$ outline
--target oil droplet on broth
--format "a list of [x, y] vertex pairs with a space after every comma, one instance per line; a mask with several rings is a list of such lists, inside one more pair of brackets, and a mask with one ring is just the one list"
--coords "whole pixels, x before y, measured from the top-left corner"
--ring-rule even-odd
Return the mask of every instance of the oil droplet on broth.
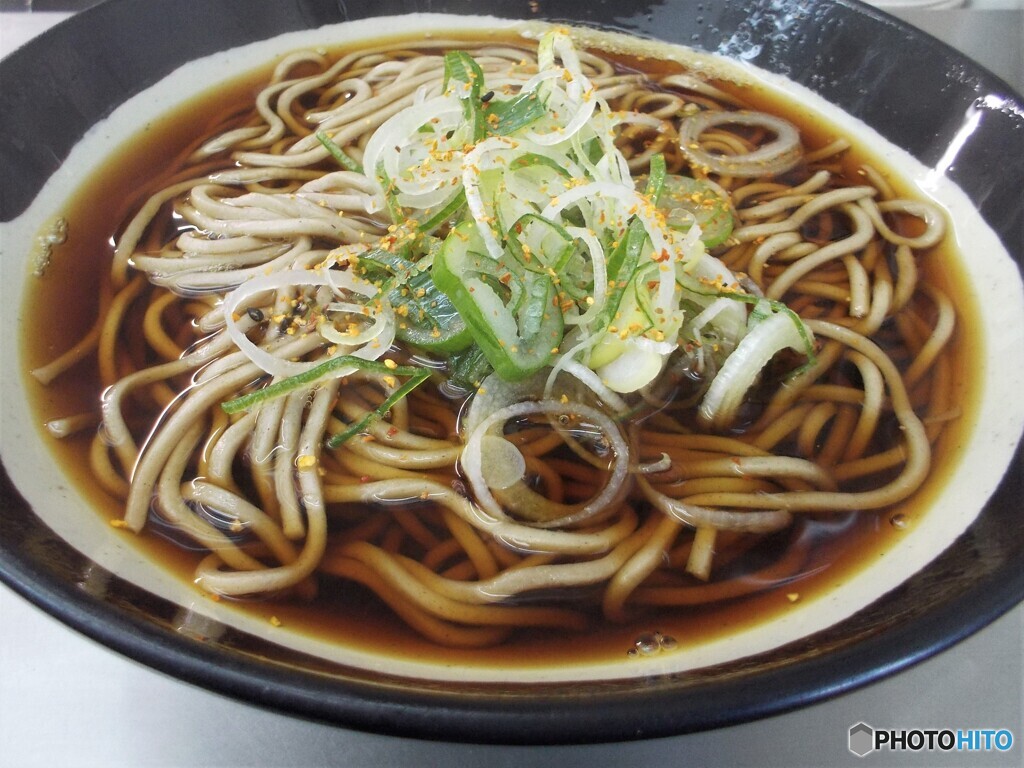
[[656, 631], [642, 634], [635, 639], [633, 647], [627, 651], [627, 656], [633, 658], [644, 656], [652, 656], [660, 653], [664, 651], [670, 651], [678, 648], [678, 642], [674, 637], [665, 635]]

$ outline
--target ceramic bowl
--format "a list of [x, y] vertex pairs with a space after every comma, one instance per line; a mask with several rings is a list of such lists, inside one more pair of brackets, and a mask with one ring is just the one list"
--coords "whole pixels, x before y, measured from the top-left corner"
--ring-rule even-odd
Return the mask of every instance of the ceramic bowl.
[[[1000, 329], [980, 340], [988, 364], [981, 414], [949, 486], [937, 500], [944, 521], [923, 534], [869, 585], [859, 583], [749, 645], [709, 654], [701, 662], [646, 667], [618, 664], [541, 673], [513, 668], [479, 675], [458, 668], [428, 669], [384, 658], [369, 659], [294, 637], [287, 639], [196, 599], [189, 586], [158, 577], [136, 551], [110, 543], [110, 531], [91, 519], [67, 467], [54, 466], [25, 402], [18, 346], [8, 342], [3, 355], [3, 506], [0, 515], [0, 578], [31, 601], [89, 637], [165, 673], [260, 705], [349, 727], [429, 738], [525, 743], [605, 741], [676, 734], [733, 724], [801, 707], [900, 671], [984, 627], [1024, 598], [1024, 530], [1018, 510], [1024, 476], [1018, 447], [1022, 421], [1022, 305], [1019, 272], [1024, 250], [1024, 105], [1007, 85], [945, 45], [865, 5], [807, 0], [605, 2], [493, 0], [485, 11], [504, 22], [550, 20], [640, 36], [715, 54], [775, 82], [790, 82], [797, 95], [861, 120], [860, 135], [879, 142], [882, 154], [911, 162], [915, 182], [924, 188], [952, 190], [961, 247], [990, 252], [972, 268], [973, 291], [997, 297], [981, 325]], [[243, 50], [266, 56], [304, 44], [379, 34], [380, 28], [418, 30], [456, 22], [413, 13], [452, 14], [459, 24], [493, 24], [472, 17], [481, 10], [469, 0], [301, 0], [290, 4], [269, 0], [110, 0], [69, 19], [0, 62], [0, 162], [5, 172], [0, 208], [3, 222], [4, 319], [16, 324], [29, 242], [46, 218], [52, 188], [70, 186], [81, 169], [99, 161], [129, 102], [155, 115], [195, 89], [240, 71]]]

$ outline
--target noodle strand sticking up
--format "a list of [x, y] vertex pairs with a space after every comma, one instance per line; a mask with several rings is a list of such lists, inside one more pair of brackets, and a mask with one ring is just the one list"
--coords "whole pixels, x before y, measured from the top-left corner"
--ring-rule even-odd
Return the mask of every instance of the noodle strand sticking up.
[[[282, 59], [250, 112], [233, 115], [184, 154], [119, 231], [99, 322], [83, 340], [35, 375], [47, 383], [95, 353], [104, 386], [101, 433], [92, 444], [93, 468], [103, 488], [125, 500], [123, 525], [138, 533], [157, 521], [203, 551], [194, 580], [210, 594], [241, 597], [368, 589], [418, 633], [437, 643], [470, 648], [503, 642], [520, 627], [581, 628], [592, 621], [588, 607], [618, 623], [649, 610], [733, 600], [798, 578], [809, 557], [800, 532], [812, 519], [886, 511], [915, 493], [929, 473], [931, 448], [953, 408], [947, 347], [956, 323], [952, 302], [933, 284], [923, 284], [919, 261], [944, 238], [943, 214], [926, 202], [902, 199], [872, 167], [849, 175], [845, 139], [807, 148], [798, 127], [686, 72], [643, 75], [575, 46], [566, 31], [554, 29], [531, 51], [512, 45], [396, 44], [331, 56], [302, 52]], [[52, 427], [56, 435], [95, 425], [95, 416], [72, 415]]]

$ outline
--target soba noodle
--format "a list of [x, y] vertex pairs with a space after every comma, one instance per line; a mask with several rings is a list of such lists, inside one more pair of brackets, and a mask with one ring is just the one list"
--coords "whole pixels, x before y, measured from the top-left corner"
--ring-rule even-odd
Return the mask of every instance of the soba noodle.
[[685, 72], [636, 72], [593, 52], [577, 50], [565, 32], [553, 29], [536, 48], [460, 42], [394, 43], [332, 56], [307, 51], [282, 58], [250, 111], [229, 116], [161, 174], [119, 233], [97, 324], [77, 345], [34, 374], [49, 383], [95, 354], [105, 392], [97, 414], [73, 414], [50, 425], [62, 437], [100, 424], [90, 454], [97, 481], [126, 505], [119, 526], [142, 533], [155, 517], [206, 552], [194, 573], [199, 588], [217, 596], [295, 595], [362, 584], [419, 634], [461, 648], [499, 643], [520, 627], [581, 628], [589, 614], [560, 594], [584, 595], [611, 622], [652, 610], [729, 600], [770, 588], [800, 569], [799, 546], [742, 564], [765, 538], [801, 526], [803, 517], [885, 510], [912, 496], [929, 474], [931, 447], [954, 408], [947, 345], [956, 322], [952, 302], [937, 286], [919, 281], [918, 261], [944, 239], [943, 213], [924, 201], [902, 199], [873, 167], [848, 174], [844, 139], [811, 149], [786, 119], [750, 109], [735, 95]]

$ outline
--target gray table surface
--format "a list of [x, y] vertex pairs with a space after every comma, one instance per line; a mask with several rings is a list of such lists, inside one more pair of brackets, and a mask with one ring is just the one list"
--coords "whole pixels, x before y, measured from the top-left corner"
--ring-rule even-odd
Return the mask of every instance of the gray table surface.
[[[85, 639], [34, 608], [5, 587], [0, 587], [0, 768], [47, 766], [134, 768], [194, 766], [421, 766], [444, 765], [503, 767], [624, 765], [777, 766], [1024, 766], [1024, 607], [1019, 607], [955, 648], [885, 681], [793, 713], [705, 733], [633, 743], [566, 747], [501, 747], [418, 741], [352, 731], [286, 717], [216, 695], [154, 672]], [[992, 10], [947, 10], [895, 9], [890, 11], [962, 50], [1020, 90], [1024, 88], [1024, 15], [1019, 6]], [[860, 721], [887, 728], [1005, 728], [1013, 731], [1015, 743], [1008, 752], [966, 753], [875, 753], [861, 760], [847, 750], [847, 729]], [[0, 13], [0, 53], [4, 53], [62, 16], [46, 14]]]

